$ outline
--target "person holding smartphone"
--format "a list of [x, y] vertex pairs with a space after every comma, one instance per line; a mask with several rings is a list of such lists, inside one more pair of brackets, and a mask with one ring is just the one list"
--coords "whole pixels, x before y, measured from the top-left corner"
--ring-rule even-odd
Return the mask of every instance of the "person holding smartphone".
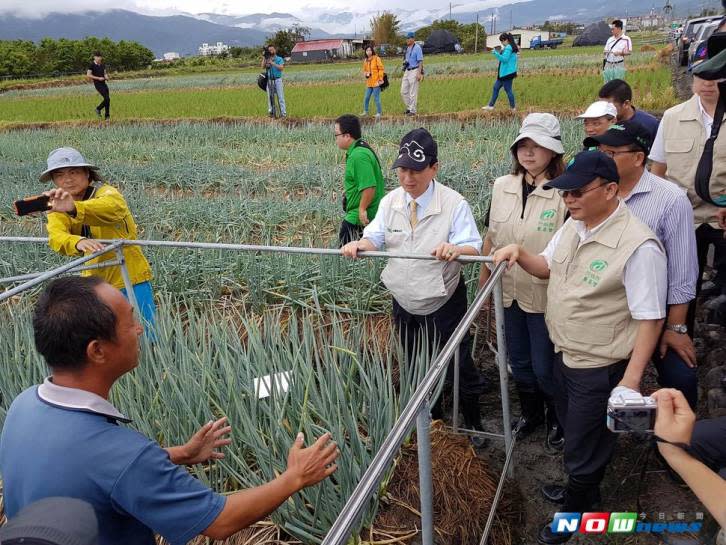
[[492, 50], [492, 54], [498, 59], [499, 63], [497, 74], [497, 78], [494, 84], [492, 95], [488, 105], [481, 108], [484, 110], [493, 110], [501, 89], [504, 88], [508, 98], [511, 110], [516, 112], [515, 98], [512, 87], [513, 81], [517, 76], [518, 58], [519, 48], [513, 36], [509, 33], [502, 33], [499, 38], [501, 43], [501, 47], [497, 49]]
[[[136, 223], [122, 194], [114, 187], [103, 182], [97, 167], [86, 161], [80, 152], [73, 148], [66, 147], [53, 150], [48, 156], [46, 169], [40, 176], [41, 183], [51, 181], [56, 187], [42, 194], [50, 198], [48, 205], [47, 226], [50, 248], [65, 256], [79, 256], [100, 250], [105, 247], [97, 239], [123, 239], [134, 240], [138, 237]], [[136, 299], [142, 316], [147, 325], [153, 326], [156, 309], [151, 285], [152, 271], [139, 246], [124, 246], [123, 252]], [[81, 276], [96, 276], [103, 279], [127, 295], [120, 266], [116, 265], [82, 272]], [[115, 253], [109, 253], [87, 262], [91, 265], [116, 259]]]

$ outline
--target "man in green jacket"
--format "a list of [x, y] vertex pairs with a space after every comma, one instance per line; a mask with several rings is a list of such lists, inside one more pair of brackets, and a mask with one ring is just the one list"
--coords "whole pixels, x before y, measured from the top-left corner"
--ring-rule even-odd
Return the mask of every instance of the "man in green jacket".
[[337, 146], [346, 152], [343, 208], [345, 213], [339, 233], [340, 246], [360, 238], [364, 227], [374, 218], [385, 191], [385, 185], [380, 163], [374, 151], [361, 137], [361, 128], [359, 118], [353, 115], [344, 115], [335, 120], [335, 137]]

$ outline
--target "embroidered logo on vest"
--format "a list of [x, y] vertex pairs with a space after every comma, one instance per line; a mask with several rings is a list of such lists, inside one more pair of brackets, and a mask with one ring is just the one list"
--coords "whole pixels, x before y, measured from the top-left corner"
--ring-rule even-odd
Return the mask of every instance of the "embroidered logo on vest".
[[601, 279], [599, 273], [603, 272], [608, 266], [607, 261], [600, 259], [594, 259], [589, 266], [589, 270], [585, 274], [583, 278], [583, 282], [595, 288], [599, 283]]
[[540, 216], [538, 225], [537, 230], [539, 232], [554, 232], [555, 228], [555, 223], [553, 220], [556, 215], [555, 209], [549, 209], [543, 211]]

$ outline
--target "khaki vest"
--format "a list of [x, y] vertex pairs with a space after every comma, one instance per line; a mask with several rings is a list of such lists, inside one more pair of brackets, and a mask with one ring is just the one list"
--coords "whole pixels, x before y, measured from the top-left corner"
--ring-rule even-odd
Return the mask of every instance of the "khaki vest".
[[[666, 111], [661, 122], [667, 167], [666, 178], [686, 189], [694, 210], [694, 221], [696, 226], [709, 222], [714, 227], [719, 227], [715, 218], [717, 207], [704, 202], [695, 192], [695, 176], [699, 160], [703, 151], [706, 138], [697, 95], [690, 99]], [[714, 144], [712, 180], [719, 180], [719, 172], [721, 176], [719, 183], [710, 187], [713, 198], [724, 191], [724, 182], [722, 177], [726, 174], [726, 138], [719, 136]]]
[[651, 230], [632, 215], [623, 203], [602, 229], [582, 244], [572, 221], [566, 223], [551, 262], [547, 309], [545, 315], [546, 323], [556, 351], [562, 353], [563, 361], [568, 367], [579, 368], [604, 367], [628, 358], [633, 350], [638, 328], [638, 321], [632, 318], [628, 305], [625, 288], [622, 281], [625, 264], [636, 249], [647, 240], [658, 241]]
[[[405, 191], [399, 187], [384, 197], [379, 208], [379, 213], [384, 212], [385, 238], [385, 246], [388, 251], [423, 254], [429, 254], [439, 244], [448, 240], [456, 208], [464, 199], [459, 193], [435, 181], [432, 198], [423, 215], [413, 231], [410, 225], [410, 218]], [[407, 312], [417, 315], [428, 315], [443, 306], [453, 294], [459, 282], [461, 266], [458, 262], [429, 261], [408, 259], [390, 259], [381, 276], [382, 280], [395, 299]]]
[[[497, 179], [493, 185], [488, 234], [495, 250], [509, 244], [520, 244], [530, 253], [538, 254], [543, 251], [556, 231], [562, 226], [567, 210], [563, 200], [555, 189], [546, 190], [539, 186], [529, 195], [522, 219], [522, 175], [507, 175]], [[513, 300], [517, 301], [522, 310], [532, 313], [544, 313], [546, 308], [548, 280], [536, 278], [517, 266], [513, 268], [503, 276], [502, 282], [505, 307], [510, 307]]]

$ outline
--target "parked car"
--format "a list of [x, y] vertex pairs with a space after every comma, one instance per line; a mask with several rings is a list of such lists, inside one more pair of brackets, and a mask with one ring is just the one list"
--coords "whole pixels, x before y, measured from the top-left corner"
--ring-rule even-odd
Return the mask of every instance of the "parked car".
[[688, 67], [698, 61], [705, 60], [705, 45], [708, 39], [716, 30], [720, 24], [720, 20], [700, 25], [698, 32], [692, 40], [688, 48]]
[[691, 19], [686, 22], [683, 32], [678, 42], [678, 54], [679, 64], [685, 67], [688, 63], [688, 49], [692, 40], [694, 39], [698, 31], [702, 25], [715, 21], [719, 21], [723, 16], [710, 16]]

